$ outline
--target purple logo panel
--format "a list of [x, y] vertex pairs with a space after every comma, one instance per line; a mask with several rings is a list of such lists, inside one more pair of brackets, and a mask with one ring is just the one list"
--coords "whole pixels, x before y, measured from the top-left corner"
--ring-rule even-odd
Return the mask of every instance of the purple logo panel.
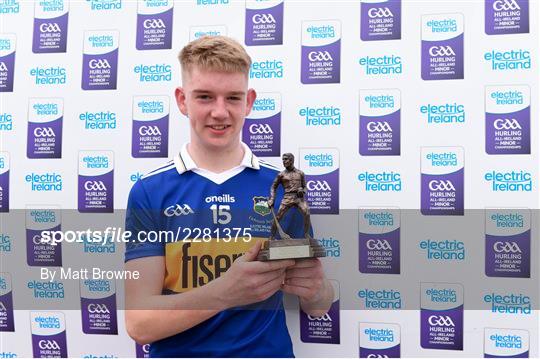
[[0, 332], [15, 332], [13, 306], [12, 293], [11, 291], [1, 296], [0, 297]]
[[6, 56], [0, 57], [0, 92], [13, 92], [14, 76], [15, 52], [14, 52]]
[[486, 144], [486, 153], [491, 154], [530, 154], [530, 106], [517, 112], [506, 114], [498, 114], [486, 113], [485, 134]]
[[50, 358], [55, 357], [68, 358], [67, 351], [66, 331], [64, 331], [54, 335], [40, 335], [32, 334], [32, 338], [33, 356], [36, 358]]
[[162, 13], [150, 15], [138, 14], [137, 17], [137, 27], [136, 48], [139, 50], [171, 49], [172, 43], [173, 10], [172, 8]]
[[0, 213], [3, 212], [9, 212], [9, 171], [6, 172], [0, 175]]
[[281, 112], [280, 112], [271, 117], [262, 119], [246, 119], [242, 134], [242, 139], [250, 148], [255, 155], [262, 157], [274, 157], [280, 155], [281, 141]]
[[485, 250], [485, 272], [488, 277], [507, 277], [530, 278], [530, 249], [531, 232], [529, 230], [519, 234], [508, 236], [500, 236], [486, 235]]
[[364, 273], [389, 274], [400, 274], [400, 227], [388, 233], [376, 234], [359, 233], [359, 272]]
[[447, 310], [435, 310], [421, 309], [421, 347], [427, 349], [459, 350], [463, 350], [463, 305], [456, 308]]
[[339, 214], [339, 169], [337, 169], [327, 174], [319, 175], [305, 175], [307, 189], [306, 196], [310, 211], [311, 214]]
[[365, 41], [388, 40], [401, 39], [401, 0], [390, 0], [386, 2], [372, 3], [361, 2], [361, 40]]
[[359, 357], [362, 358], [400, 358], [400, 344], [390, 348], [380, 349], [372, 349], [360, 347], [360, 352]]
[[[38, 266], [57, 267], [62, 266], [62, 250], [61, 243], [54, 245], [46, 243], [42, 243], [41, 238], [42, 230], [38, 230], [26, 229], [27, 255], [27, 262], [29, 266]], [[46, 230], [53, 231], [61, 231], [61, 226], [60, 225]]]
[[265, 9], [246, 9], [245, 32], [245, 43], [247, 46], [268, 45], [281, 45], [283, 42], [283, 12], [284, 6], [283, 2], [276, 6]]
[[136, 345], [136, 357], [139, 358], [150, 358], [150, 344], [141, 345], [137, 343], [135, 343]]
[[114, 335], [118, 334], [117, 324], [116, 295], [114, 294], [108, 297], [97, 299], [81, 298], [82, 329], [85, 334], [103, 334]]
[[136, 158], [151, 157], [168, 157], [168, 144], [169, 122], [169, 114], [160, 119], [152, 121], [133, 121], [132, 134], [132, 156]]
[[487, 354], [484, 354], [484, 358], [529, 358], [529, 351], [527, 350], [528, 351], [511, 356], [499, 356]]
[[424, 215], [464, 215], [464, 170], [461, 169], [453, 173], [437, 175], [421, 174], [421, 213]]
[[62, 138], [62, 129], [63, 117], [60, 118], [53, 121], [42, 123], [28, 122], [27, 144], [27, 158], [61, 158]]
[[331, 44], [323, 46], [302, 46], [301, 69], [301, 82], [305, 84], [330, 83], [340, 83], [340, 59], [341, 41], [339, 40]]
[[322, 317], [314, 318], [308, 315], [300, 309], [300, 318], [301, 338], [302, 342], [309, 343], [340, 344], [340, 319], [339, 312], [340, 314], [339, 300], [336, 300], [331, 306], [327, 314]]
[[114, 181], [114, 170], [99, 176], [78, 176], [78, 208], [79, 212], [98, 213], [111, 213], [114, 211], [113, 204], [113, 199], [114, 193], [113, 189]]
[[117, 73], [118, 49], [105, 54], [95, 55], [83, 54], [82, 89], [85, 90], [105, 90], [116, 89], [117, 85]]
[[394, 113], [378, 117], [364, 116], [360, 116], [359, 145], [359, 154], [368, 156], [400, 155], [400, 109]]
[[422, 58], [421, 63], [422, 69], [421, 71], [423, 80], [464, 79], [464, 51], [463, 47], [464, 36], [462, 34], [454, 38], [441, 41], [422, 41]]
[[68, 22], [68, 13], [67, 13], [59, 17], [46, 19], [34, 18], [33, 42], [32, 49], [33, 53], [66, 53]]
[[485, 0], [485, 32], [489, 35], [507, 34], [524, 33], [529, 33], [529, 0]]

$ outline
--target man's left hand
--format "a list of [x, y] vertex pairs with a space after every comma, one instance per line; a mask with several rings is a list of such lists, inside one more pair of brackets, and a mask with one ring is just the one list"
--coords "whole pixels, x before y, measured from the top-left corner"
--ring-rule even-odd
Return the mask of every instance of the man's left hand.
[[311, 313], [320, 314], [314, 316], [320, 316], [327, 312], [333, 300], [333, 289], [330, 283], [325, 277], [321, 262], [316, 258], [309, 258], [305, 259], [297, 259], [295, 265], [291, 266], [286, 269], [285, 279], [282, 290], [286, 293], [297, 295], [300, 299], [300, 304], [303, 310], [310, 315]]

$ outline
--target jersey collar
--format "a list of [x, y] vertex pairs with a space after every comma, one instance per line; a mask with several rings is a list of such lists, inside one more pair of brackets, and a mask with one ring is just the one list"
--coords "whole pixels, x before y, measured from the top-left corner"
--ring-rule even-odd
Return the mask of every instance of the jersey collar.
[[187, 150], [187, 142], [183, 145], [180, 151], [174, 158], [174, 162], [177, 170], [180, 175], [187, 171], [193, 171], [199, 173], [205, 173], [223, 177], [222, 174], [226, 174], [232, 171], [236, 172], [238, 169], [242, 170], [247, 167], [258, 170], [260, 169], [259, 160], [252, 152], [251, 150], [245, 143], [241, 142], [241, 144], [244, 150], [244, 156], [239, 166], [230, 169], [223, 172], [219, 174], [216, 174], [204, 169], [198, 168], [196, 164], [192, 158], [189, 154]]

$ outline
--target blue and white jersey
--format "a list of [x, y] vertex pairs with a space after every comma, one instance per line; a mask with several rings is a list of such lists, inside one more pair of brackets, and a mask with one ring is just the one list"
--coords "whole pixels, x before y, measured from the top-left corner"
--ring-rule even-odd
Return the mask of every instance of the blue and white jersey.
[[[134, 184], [129, 196], [125, 229], [132, 232], [132, 241], [126, 245], [125, 261], [150, 256], [165, 256], [166, 268], [163, 289], [164, 294], [181, 293], [202, 286], [226, 272], [236, 258], [242, 255], [258, 240], [269, 238], [272, 215], [266, 203], [271, 185], [279, 170], [261, 161], [243, 144], [245, 154], [240, 166], [218, 174], [197, 168], [185, 146], [173, 160], [144, 176]], [[174, 336], [152, 343], [150, 352], [153, 357], [293, 357], [291, 340], [286, 326], [281, 290], [264, 302], [253, 304], [243, 310], [227, 310], [188, 330]], [[294, 238], [303, 238], [303, 216], [296, 210], [290, 210], [281, 222], [283, 229]], [[138, 240], [151, 231], [167, 231], [169, 237], [165, 240], [153, 242]], [[280, 203], [283, 192], [281, 186], [276, 197], [276, 204]]]

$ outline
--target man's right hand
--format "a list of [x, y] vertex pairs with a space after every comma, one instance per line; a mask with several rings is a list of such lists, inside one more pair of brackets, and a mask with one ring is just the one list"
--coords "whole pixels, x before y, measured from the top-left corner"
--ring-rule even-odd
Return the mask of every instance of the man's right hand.
[[246, 305], [266, 300], [276, 292], [281, 289], [285, 276], [286, 268], [296, 265], [294, 260], [281, 260], [262, 262], [256, 260], [257, 256], [263, 241], [258, 241], [255, 245], [248, 250], [243, 256], [238, 258], [231, 266], [227, 272], [214, 281], [216, 293], [221, 299], [226, 309], [239, 306]]
[[267, 200], [267, 203], [269, 207], [273, 207], [274, 203], [274, 199], [272, 198], [271, 198]]

